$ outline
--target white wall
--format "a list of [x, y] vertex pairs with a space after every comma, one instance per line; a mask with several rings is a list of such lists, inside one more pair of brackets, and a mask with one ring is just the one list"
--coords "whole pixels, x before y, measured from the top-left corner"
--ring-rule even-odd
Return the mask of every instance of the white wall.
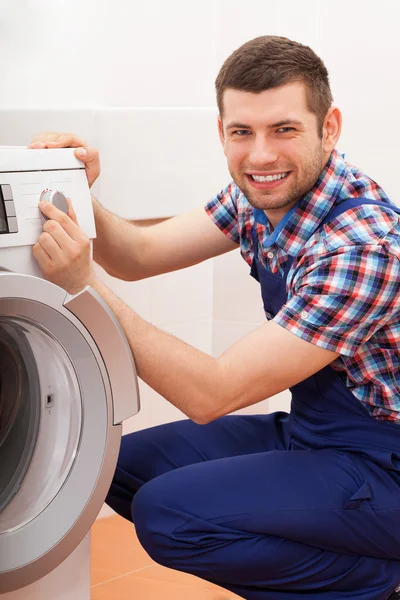
[[[400, 132], [398, 116], [400, 41], [398, 27], [400, 8], [391, 0], [336, 0], [333, 4], [315, 0], [211, 0], [196, 3], [186, 0], [148, 0], [140, 2], [128, 0], [0, 0], [0, 55], [2, 78], [0, 104], [0, 144], [24, 144], [38, 130], [67, 130], [81, 134], [101, 149], [103, 173], [95, 192], [109, 209], [125, 217], [135, 219], [171, 216], [203, 203], [225, 185], [229, 178], [217, 135], [213, 81], [225, 57], [243, 42], [262, 33], [285, 35], [314, 47], [329, 67], [334, 97], [344, 112], [344, 130], [339, 149], [346, 152], [347, 158], [372, 174], [397, 201], [397, 142]], [[191, 269], [131, 285], [105, 277], [112, 287], [141, 315], [207, 352], [217, 353], [263, 321], [258, 292], [237, 252]], [[146, 387], [142, 386], [142, 412], [125, 426], [127, 431], [178, 418], [182, 415]], [[248, 411], [275, 409], [288, 406], [288, 395], [282, 395]]]

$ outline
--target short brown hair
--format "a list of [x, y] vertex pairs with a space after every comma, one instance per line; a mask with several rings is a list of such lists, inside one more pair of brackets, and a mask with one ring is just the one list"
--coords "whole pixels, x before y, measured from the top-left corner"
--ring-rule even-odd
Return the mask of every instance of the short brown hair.
[[222, 118], [223, 115], [223, 93], [228, 88], [255, 93], [259, 93], [266, 90], [279, 87], [292, 82], [303, 82], [306, 87], [306, 98], [308, 109], [317, 116], [321, 135], [325, 116], [333, 101], [332, 94], [330, 88], [328, 72], [323, 62], [314, 52], [311, 48], [283, 37], [275, 36], [260, 36], [245, 43], [231, 54], [222, 65], [215, 82], [218, 108]]

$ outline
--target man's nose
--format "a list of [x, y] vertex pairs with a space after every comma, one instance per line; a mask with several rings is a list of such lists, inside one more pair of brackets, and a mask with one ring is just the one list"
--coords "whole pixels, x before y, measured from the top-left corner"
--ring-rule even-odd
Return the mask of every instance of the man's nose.
[[262, 166], [271, 164], [275, 163], [278, 159], [278, 153], [276, 147], [270, 141], [265, 139], [264, 137], [260, 137], [255, 139], [250, 152], [249, 157], [249, 161], [252, 165], [257, 166]]

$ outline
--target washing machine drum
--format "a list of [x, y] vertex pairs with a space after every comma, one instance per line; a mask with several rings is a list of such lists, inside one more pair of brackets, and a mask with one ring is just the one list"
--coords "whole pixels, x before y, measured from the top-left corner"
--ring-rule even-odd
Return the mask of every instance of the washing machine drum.
[[0, 475], [0, 514], [19, 490], [30, 463], [37, 440], [40, 416], [40, 388], [38, 371], [34, 355], [26, 336], [23, 326], [0, 320], [0, 462], [1, 466]]
[[8, 318], [0, 317], [0, 534], [7, 533], [23, 526], [41, 513], [57, 495], [67, 478], [77, 454], [82, 426], [82, 406], [80, 389], [73, 364], [61, 344], [39, 325], [16, 317]]

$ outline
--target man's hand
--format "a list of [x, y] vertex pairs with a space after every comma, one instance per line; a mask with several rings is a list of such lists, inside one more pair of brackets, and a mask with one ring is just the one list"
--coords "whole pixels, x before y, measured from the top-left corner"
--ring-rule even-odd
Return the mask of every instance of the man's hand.
[[90, 188], [100, 174], [100, 168], [99, 153], [97, 149], [88, 147], [86, 140], [70, 133], [50, 132], [43, 132], [36, 135], [28, 146], [31, 149], [58, 148], [72, 147], [77, 149], [75, 151], [75, 156], [84, 163], [89, 186]]
[[71, 294], [75, 294], [82, 290], [85, 286], [94, 284], [96, 279], [92, 261], [90, 241], [86, 235], [79, 226], [70, 199], [67, 199], [69, 207], [68, 216], [50, 203], [40, 201], [39, 208], [48, 219], [43, 226], [43, 232], [40, 236], [38, 242], [33, 248], [33, 254], [45, 278], [49, 281], [61, 287]]

